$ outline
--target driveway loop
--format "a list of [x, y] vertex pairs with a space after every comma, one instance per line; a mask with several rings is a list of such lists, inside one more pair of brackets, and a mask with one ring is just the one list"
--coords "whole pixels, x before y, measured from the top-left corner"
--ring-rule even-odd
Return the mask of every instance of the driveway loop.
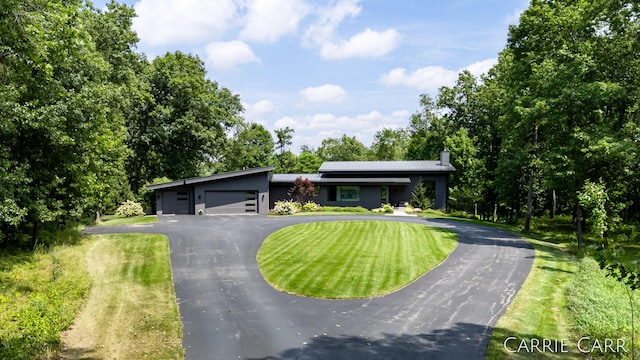
[[[218, 216], [214, 217], [176, 216], [170, 219], [161, 217], [159, 222], [150, 227], [94, 227], [86, 229], [87, 233], [140, 232], [160, 233], [169, 235], [174, 286], [184, 327], [183, 344], [187, 359], [451, 359], [483, 359], [493, 327], [515, 296], [530, 271], [535, 254], [533, 248], [525, 240], [502, 230], [451, 220], [429, 220], [417, 217], [322, 216], [309, 217]], [[458, 246], [443, 263], [408, 286], [394, 293], [379, 298], [350, 300], [324, 300], [289, 295], [273, 289], [262, 277], [256, 261], [256, 254], [264, 239], [274, 231], [283, 227], [306, 222], [367, 219], [418, 223], [450, 229], [458, 234]]]

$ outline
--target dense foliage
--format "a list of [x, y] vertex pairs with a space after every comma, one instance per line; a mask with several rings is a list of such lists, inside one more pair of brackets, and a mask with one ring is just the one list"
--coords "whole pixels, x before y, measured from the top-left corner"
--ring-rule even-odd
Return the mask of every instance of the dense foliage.
[[137, 36], [131, 29], [131, 20], [135, 15], [132, 8], [113, 2], [102, 12], [79, 0], [71, 1], [4, 1], [0, 7], [0, 116], [0, 212], [0, 242], [6, 245], [21, 243], [25, 235], [36, 243], [40, 227], [63, 224], [67, 221], [93, 217], [96, 213], [111, 212], [124, 200], [132, 198], [142, 186], [158, 177], [178, 178], [197, 175], [215, 168], [210, 164], [223, 157], [228, 139], [226, 131], [239, 123], [242, 109], [238, 96], [206, 79], [204, 65], [197, 57], [177, 52], [158, 57], [151, 63], [135, 51]]

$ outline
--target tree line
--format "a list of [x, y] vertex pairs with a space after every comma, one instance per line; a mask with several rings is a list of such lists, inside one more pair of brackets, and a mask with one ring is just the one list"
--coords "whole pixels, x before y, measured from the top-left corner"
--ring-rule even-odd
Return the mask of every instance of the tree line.
[[[275, 165], [280, 172], [315, 172], [323, 160], [338, 157], [342, 146], [330, 142], [316, 151], [307, 148], [297, 157], [290, 150], [293, 128], [275, 130], [276, 139], [261, 125], [246, 122], [242, 116], [243, 108], [238, 95], [207, 77], [204, 62], [196, 56], [175, 51], [149, 61], [137, 48], [138, 36], [132, 29], [133, 8], [112, 1], [102, 10], [94, 8], [91, 3], [80, 0], [6, 0], [0, 5], [0, 170], [0, 244], [35, 243], [39, 230], [93, 217], [97, 214], [112, 213], [121, 202], [130, 199], [144, 200], [146, 184], [162, 181], [198, 176], [253, 167]], [[347, 142], [363, 146], [353, 138], [345, 137]]]
[[113, 1], [102, 11], [83, 1], [6, 0], [0, 6], [0, 147], [0, 241], [7, 244], [29, 238], [34, 242], [39, 228], [113, 211], [120, 202], [144, 195], [144, 186], [154, 182], [271, 165], [280, 173], [315, 173], [323, 161], [437, 159], [444, 146], [451, 152], [451, 161], [458, 171], [451, 176], [450, 209], [476, 213], [486, 218], [500, 217], [515, 221], [524, 218], [527, 229], [531, 218], [544, 214], [573, 214], [579, 236], [587, 217], [603, 238], [620, 224], [637, 220], [640, 207], [640, 148], [639, 89], [640, 53], [639, 4], [629, 0], [533, 0], [516, 25], [511, 26], [497, 65], [479, 79], [463, 71], [453, 86], [441, 88], [436, 96], [420, 95], [419, 107], [406, 128], [380, 130], [369, 147], [350, 136], [324, 139], [317, 150], [304, 145], [297, 156], [291, 150], [294, 128], [276, 129], [273, 136], [263, 125], [245, 122], [239, 95], [207, 78], [204, 63], [196, 56], [175, 51], [149, 61], [137, 48], [138, 37], [131, 27], [134, 9]]

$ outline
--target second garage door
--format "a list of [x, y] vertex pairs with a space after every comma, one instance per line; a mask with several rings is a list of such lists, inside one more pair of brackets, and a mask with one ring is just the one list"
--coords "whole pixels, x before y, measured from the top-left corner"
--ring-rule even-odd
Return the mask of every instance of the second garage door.
[[206, 214], [238, 214], [257, 213], [257, 206], [256, 201], [257, 195], [257, 191], [207, 191], [205, 194], [205, 202]]

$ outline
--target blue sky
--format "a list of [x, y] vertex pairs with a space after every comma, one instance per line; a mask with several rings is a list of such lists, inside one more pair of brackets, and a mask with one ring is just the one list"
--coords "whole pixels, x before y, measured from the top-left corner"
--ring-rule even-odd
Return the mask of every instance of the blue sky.
[[[140, 39], [138, 49], [151, 59], [166, 52], [179, 50], [197, 55], [205, 62], [209, 78], [239, 94], [245, 109], [244, 117], [249, 122], [260, 123], [271, 131], [288, 126], [295, 130], [292, 149], [296, 154], [302, 144], [317, 148], [323, 139], [329, 137], [354, 136], [367, 146], [371, 144], [374, 134], [381, 129], [407, 127], [411, 114], [419, 110], [419, 94], [426, 93], [435, 96], [439, 87], [453, 85], [459, 71], [467, 69], [478, 76], [494, 65], [499, 52], [504, 48], [509, 24], [517, 24], [519, 14], [529, 5], [527, 0], [393, 0], [138, 0], [119, 1], [133, 6], [138, 16], [133, 23]], [[93, 2], [97, 8], [104, 7], [105, 0]]]

